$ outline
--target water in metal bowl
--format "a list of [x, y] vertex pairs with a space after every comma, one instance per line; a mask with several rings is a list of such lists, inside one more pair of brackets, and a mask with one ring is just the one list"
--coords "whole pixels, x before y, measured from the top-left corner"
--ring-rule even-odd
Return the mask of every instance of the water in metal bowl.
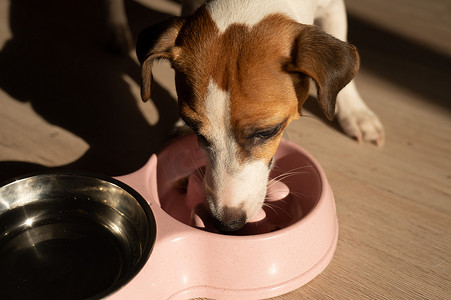
[[101, 298], [115, 291], [132, 279], [139, 271], [147, 260], [155, 242], [156, 228], [154, 217], [146, 201], [130, 187], [114, 179], [87, 175], [63, 173], [37, 175], [17, 180], [0, 187], [0, 299], [94, 299]]

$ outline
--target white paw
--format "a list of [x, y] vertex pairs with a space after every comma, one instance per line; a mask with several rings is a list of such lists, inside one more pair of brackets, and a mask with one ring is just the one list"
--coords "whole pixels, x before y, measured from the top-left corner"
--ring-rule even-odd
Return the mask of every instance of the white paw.
[[384, 143], [385, 138], [383, 126], [376, 115], [372, 111], [368, 109], [361, 109], [338, 114], [337, 118], [344, 132], [348, 135], [355, 138], [358, 142], [362, 141], [371, 142], [381, 147]]

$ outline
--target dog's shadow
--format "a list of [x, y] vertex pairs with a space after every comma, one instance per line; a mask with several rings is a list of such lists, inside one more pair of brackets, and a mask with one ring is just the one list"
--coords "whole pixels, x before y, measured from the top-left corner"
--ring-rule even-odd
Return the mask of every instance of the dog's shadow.
[[[89, 150], [74, 163], [56, 168], [60, 170], [79, 170], [107, 174], [113, 176], [129, 173], [141, 167], [152, 153], [158, 150], [169, 136], [177, 117], [176, 102], [165, 89], [155, 83], [153, 87], [153, 100], [159, 115], [158, 124], [152, 125], [147, 121], [138, 107], [138, 100], [132, 93], [126, 77], [139, 82], [139, 65], [129, 57], [108, 53], [102, 45], [103, 15], [102, 1], [83, 0], [71, 1], [41, 1], [23, 0], [10, 2], [10, 29], [13, 35], [0, 52], [0, 87], [15, 99], [22, 102], [29, 102], [36, 113], [52, 124], [63, 128], [82, 138], [89, 146]], [[135, 40], [140, 29], [165, 19], [168, 15], [147, 8], [135, 2], [125, 2]], [[5, 161], [0, 163], [0, 181], [27, 173], [40, 171], [48, 169], [43, 166], [21, 162]]]

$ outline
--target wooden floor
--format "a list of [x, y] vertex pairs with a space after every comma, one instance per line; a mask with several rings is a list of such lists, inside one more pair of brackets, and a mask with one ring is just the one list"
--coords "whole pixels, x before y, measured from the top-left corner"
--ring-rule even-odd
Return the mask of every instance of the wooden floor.
[[[328, 123], [320, 115], [313, 99], [307, 105], [307, 117], [293, 123], [287, 130], [287, 138], [303, 146], [319, 160], [327, 175], [335, 195], [340, 228], [338, 245], [334, 258], [326, 270], [307, 285], [277, 299], [451, 299], [451, 99], [450, 95], [451, 73], [450, 58], [371, 26], [357, 18], [351, 17], [349, 39], [359, 47], [362, 58], [362, 67], [356, 81], [363, 97], [380, 117], [386, 129], [386, 142], [384, 147], [358, 143], [342, 134], [335, 123]], [[101, 47], [101, 11], [90, 0], [41, 2], [0, 0], [0, 181], [22, 174], [53, 168], [93, 171], [113, 176], [129, 173], [139, 168], [151, 154], [161, 148], [170, 136], [172, 126], [176, 119], [173, 85], [166, 64], [158, 67], [152, 103], [140, 104], [137, 80], [139, 71], [135, 60], [105, 53]], [[131, 25], [135, 34], [143, 27], [163, 19], [178, 8], [173, 2], [163, 12], [133, 2], [127, 4]], [[91, 10], [83, 9], [83, 5], [90, 6]]]

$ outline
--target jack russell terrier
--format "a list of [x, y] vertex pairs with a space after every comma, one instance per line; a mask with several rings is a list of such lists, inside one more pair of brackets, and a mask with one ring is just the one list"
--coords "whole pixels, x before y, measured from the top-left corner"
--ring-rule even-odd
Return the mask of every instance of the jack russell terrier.
[[269, 173], [283, 132], [290, 122], [300, 117], [301, 108], [308, 96], [310, 79], [315, 83], [319, 105], [329, 120], [333, 120], [335, 113], [344, 131], [357, 139], [382, 144], [384, 139], [383, 129], [377, 117], [362, 101], [352, 80], [359, 68], [359, 57], [355, 47], [345, 42], [347, 27], [344, 3], [340, 0], [212, 0], [205, 3], [191, 15], [173, 18], [144, 30], [138, 39], [137, 54], [142, 67], [142, 100], [147, 101], [151, 96], [152, 64], [159, 59], [167, 59], [175, 71], [175, 79], [181, 119], [198, 135], [199, 144], [205, 149], [207, 160], [204, 183], [206, 202], [219, 231], [234, 231], [239, 229], [260, 210], [265, 199]]

